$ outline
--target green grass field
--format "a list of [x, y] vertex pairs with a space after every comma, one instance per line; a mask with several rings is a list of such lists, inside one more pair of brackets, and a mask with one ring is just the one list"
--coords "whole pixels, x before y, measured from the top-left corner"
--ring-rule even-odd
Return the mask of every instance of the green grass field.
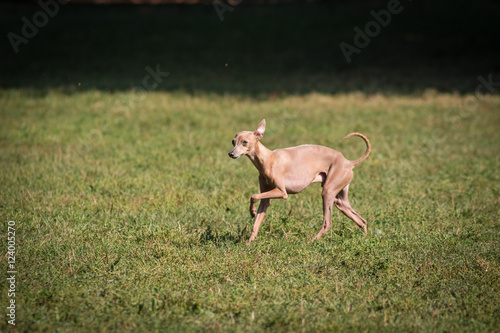
[[[68, 5], [15, 56], [4, 38], [1, 45], [0, 82], [0, 228], [2, 242], [0, 292], [1, 332], [213, 331], [246, 332], [269, 331], [311, 332], [372, 331], [494, 332], [500, 329], [500, 274], [499, 207], [500, 91], [476, 95], [477, 77], [492, 74], [498, 82], [498, 50], [491, 46], [496, 37], [489, 20], [496, 17], [497, 5], [481, 2], [465, 10], [473, 17], [481, 11], [481, 21], [462, 23], [460, 41], [454, 40], [453, 15], [442, 17], [442, 8], [425, 9], [410, 5], [348, 66], [338, 48], [339, 41], [352, 39], [352, 27], [369, 21], [370, 5], [357, 4], [269, 7], [241, 5], [221, 23], [212, 7], [92, 7]], [[329, 146], [356, 160], [366, 149], [359, 137], [343, 141], [342, 136], [358, 130], [370, 139], [373, 150], [369, 158], [356, 168], [349, 195], [354, 209], [368, 221], [367, 236], [336, 209], [332, 228], [320, 241], [308, 243], [322, 225], [321, 187], [318, 183], [285, 201], [273, 200], [255, 243], [245, 247], [253, 222], [248, 213], [249, 197], [258, 191], [257, 172], [248, 159], [231, 160], [227, 155], [236, 131], [253, 130], [264, 117], [268, 125], [262, 142], [271, 149], [309, 143]], [[16, 221], [16, 326], [8, 325], [7, 240], [8, 221]], [[20, 17], [33, 15], [37, 6], [0, 5], [0, 28], [4, 31], [20, 31], [22, 24]], [[135, 88], [157, 63], [170, 74], [152, 90], [138, 93]]]

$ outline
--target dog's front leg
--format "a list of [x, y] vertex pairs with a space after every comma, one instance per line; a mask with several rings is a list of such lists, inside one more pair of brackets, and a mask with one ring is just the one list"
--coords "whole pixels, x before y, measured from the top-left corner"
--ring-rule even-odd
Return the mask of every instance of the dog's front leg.
[[255, 203], [259, 200], [261, 200], [252, 231], [250, 238], [246, 245], [248, 245], [257, 237], [258, 231], [263, 220], [267, 209], [270, 204], [270, 199], [286, 199], [288, 196], [286, 192], [277, 188], [273, 189], [273, 190], [256, 194], [251, 197], [251, 202], [250, 211], [252, 215], [252, 207], [254, 216], [255, 216]]
[[286, 191], [283, 191], [277, 188], [274, 189], [270, 191], [257, 194], [254, 194], [250, 199], [250, 213], [252, 217], [256, 217], [256, 211], [255, 206], [256, 202], [262, 199], [287, 199], [288, 195], [287, 195]]
[[251, 243], [256, 237], [261, 224], [263, 222], [266, 212], [266, 211], [270, 204], [270, 199], [264, 199], [260, 202], [256, 218], [254, 224], [250, 238], [246, 244], [246, 245], [250, 245]]

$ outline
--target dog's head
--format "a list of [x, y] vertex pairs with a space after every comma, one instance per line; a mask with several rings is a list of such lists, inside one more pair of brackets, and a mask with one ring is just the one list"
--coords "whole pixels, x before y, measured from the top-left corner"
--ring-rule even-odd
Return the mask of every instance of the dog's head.
[[229, 157], [236, 159], [243, 155], [247, 155], [252, 152], [254, 148], [257, 143], [263, 136], [265, 129], [266, 123], [264, 118], [255, 131], [245, 131], [237, 133], [232, 142], [234, 148], [228, 153]]

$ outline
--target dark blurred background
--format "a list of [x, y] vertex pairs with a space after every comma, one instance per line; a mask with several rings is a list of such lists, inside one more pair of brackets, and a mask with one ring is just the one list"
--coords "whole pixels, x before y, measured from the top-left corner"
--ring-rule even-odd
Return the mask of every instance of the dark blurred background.
[[[111, 91], [135, 89], [147, 73], [147, 67], [170, 73], [155, 89], [196, 93], [239, 94], [268, 97], [284, 94], [302, 94], [311, 92], [338, 93], [356, 91], [367, 93], [418, 94], [430, 89], [447, 92], [473, 93], [478, 84], [477, 77], [490, 75], [496, 82], [500, 82], [500, 2], [491, 0], [461, 1], [400, 0], [401, 13], [392, 15], [389, 24], [380, 30], [359, 53], [353, 53], [349, 64], [339, 45], [344, 42], [354, 46], [355, 26], [364, 31], [366, 24], [375, 20], [371, 13], [387, 9], [389, 1], [223, 1], [223, 5], [212, 1], [152, 0], [147, 1], [75, 0], [63, 5], [55, 0], [44, 0], [43, 5], [50, 2], [58, 4], [57, 12], [44, 23], [41, 4], [33, 1], [0, 1], [0, 29], [2, 36], [0, 47], [0, 89], [27, 88], [40, 92], [56, 89], [70, 93], [94, 89]], [[23, 28], [27, 21], [32, 24], [37, 19], [41, 23], [33, 37], [25, 38]], [[16, 53], [12, 44], [13, 34], [23, 38]], [[498, 93], [500, 87], [488, 92]]]

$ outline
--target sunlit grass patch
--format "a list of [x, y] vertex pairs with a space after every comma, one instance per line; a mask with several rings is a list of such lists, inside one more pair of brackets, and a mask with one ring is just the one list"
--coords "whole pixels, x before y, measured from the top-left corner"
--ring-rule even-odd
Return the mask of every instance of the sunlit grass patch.
[[[499, 325], [494, 315], [499, 273], [498, 242], [498, 158], [492, 152], [498, 150], [497, 111], [500, 101], [496, 96], [487, 96], [473, 113], [447, 121], [469, 96], [438, 93], [419, 95], [309, 94], [300, 96], [288, 95], [272, 100], [257, 100], [247, 97], [157, 92], [144, 94], [137, 103], [133, 92], [110, 93], [91, 91], [66, 95], [53, 90], [40, 97], [23, 90], [1, 91], [2, 104], [1, 213], [4, 220], [15, 220], [19, 227], [19, 326], [42, 330], [56, 327], [64, 331], [96, 329], [261, 330], [323, 330], [403, 328], [429, 330], [489, 330]], [[258, 190], [256, 170], [247, 159], [232, 161], [227, 156], [235, 132], [254, 128], [263, 117], [269, 123], [263, 143], [272, 149], [305, 143], [317, 143], [336, 148], [353, 160], [362, 154], [365, 146], [356, 139], [342, 140], [343, 135], [358, 130], [370, 138], [374, 152], [356, 170], [351, 189], [352, 206], [369, 221], [369, 233], [365, 236], [343, 215], [335, 211], [333, 228], [320, 242], [307, 243], [321, 225], [320, 185], [314, 184], [302, 193], [283, 201], [274, 200], [255, 244], [244, 246], [253, 225], [247, 211], [249, 196]]]

